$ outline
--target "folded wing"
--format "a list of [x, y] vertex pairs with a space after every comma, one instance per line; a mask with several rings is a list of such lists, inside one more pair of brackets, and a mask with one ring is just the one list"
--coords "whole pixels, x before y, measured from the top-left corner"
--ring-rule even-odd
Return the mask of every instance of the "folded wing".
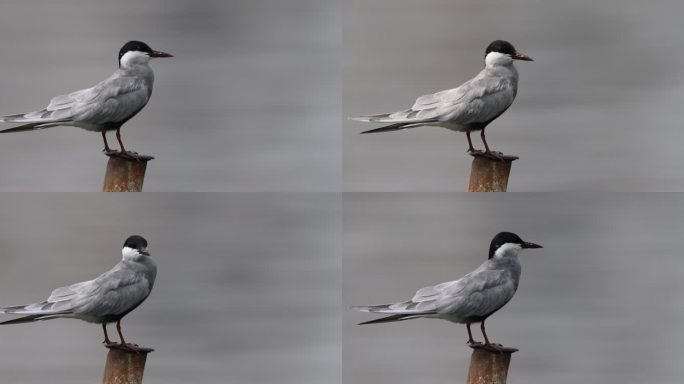
[[150, 98], [151, 90], [146, 85], [143, 80], [132, 77], [119, 77], [113, 76], [93, 87], [54, 97], [46, 108], [37, 111], [0, 117], [0, 121], [11, 123], [24, 123], [25, 125], [4, 130], [0, 132], [12, 132], [46, 128], [61, 125], [74, 125], [78, 126], [99, 125], [110, 123], [124, 122], [144, 107]]
[[352, 120], [368, 122], [391, 123], [392, 125], [364, 132], [365, 133], [390, 131], [416, 127], [424, 125], [436, 125], [440, 122], [446, 122], [457, 125], [466, 125], [491, 121], [505, 111], [512, 103], [515, 97], [514, 87], [510, 87], [506, 79], [486, 77], [481, 74], [457, 88], [442, 91], [421, 96], [417, 99], [411, 108], [397, 112], [382, 114], [352, 117]]
[[391, 314], [391, 316], [366, 322], [360, 324], [365, 324], [404, 320], [422, 317], [443, 317], [468, 319], [469, 318], [486, 317], [501, 307], [512, 298], [516, 288], [513, 282], [507, 278], [508, 274], [505, 270], [484, 270], [478, 269], [458, 280], [443, 283], [438, 285], [426, 287], [418, 290], [411, 300], [391, 304], [367, 306], [356, 306], [351, 308], [365, 312]]

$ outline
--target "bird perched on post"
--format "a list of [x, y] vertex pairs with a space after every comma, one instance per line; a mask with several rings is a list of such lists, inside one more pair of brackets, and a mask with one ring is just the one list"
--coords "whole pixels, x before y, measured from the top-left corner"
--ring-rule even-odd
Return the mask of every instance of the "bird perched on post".
[[389, 316], [361, 323], [359, 324], [371, 324], [400, 321], [418, 318], [435, 318], [447, 320], [455, 323], [466, 324], [468, 332], [468, 344], [476, 344], [469, 325], [480, 322], [486, 346], [497, 348], [489, 339], [485, 331], [485, 320], [511, 300], [517, 289], [521, 272], [521, 267], [518, 257], [518, 249], [543, 248], [536, 244], [523, 241], [518, 235], [508, 232], [501, 232], [491, 240], [488, 259], [477, 268], [460, 279], [420, 289], [411, 300], [391, 304], [367, 306], [355, 306], [351, 309], [367, 312], [389, 314]]
[[518, 72], [513, 64], [514, 60], [533, 61], [530, 57], [520, 53], [507, 41], [495, 40], [487, 47], [485, 53], [485, 67], [477, 76], [458, 87], [419, 97], [410, 109], [391, 113], [354, 117], [350, 119], [365, 122], [390, 123], [390, 125], [363, 132], [368, 133], [385, 132], [425, 126], [436, 126], [466, 133], [469, 145], [468, 152], [476, 152], [469, 133], [480, 130], [486, 154], [493, 155], [485, 139], [485, 128], [510, 107], [516, 97], [518, 85]]
[[116, 135], [122, 154], [134, 156], [126, 151], [121, 140], [120, 130], [122, 125], [138, 113], [148, 102], [152, 93], [154, 78], [154, 74], [148, 63], [151, 58], [173, 57], [171, 54], [152, 50], [145, 42], [129, 41], [119, 51], [119, 68], [108, 78], [93, 87], [54, 97], [46, 108], [37, 111], [0, 117], [0, 121], [10, 123], [23, 123], [20, 126], [0, 131], [0, 133], [28, 131], [60, 126], [74, 126], [90, 131], [101, 132], [105, 147], [104, 151], [108, 153], [112, 152], [107, 142], [106, 131], [116, 130]]
[[120, 339], [120, 347], [131, 349], [136, 349], [135, 345], [126, 343], [121, 331], [121, 321], [123, 317], [136, 308], [147, 298], [151, 291], [154, 283], [157, 271], [157, 266], [147, 249], [147, 242], [142, 236], [134, 235], [127, 238], [122, 249], [122, 259], [115, 267], [92, 280], [54, 289], [47, 300], [32, 304], [0, 308], [0, 313], [21, 315], [25, 316], [13, 320], [5, 321], [0, 324], [14, 324], [61, 318], [74, 318], [93, 323], [101, 324], [104, 334], [104, 343], [109, 346], [115, 344], [110, 341], [107, 333], [106, 324], [116, 322], [116, 326]]

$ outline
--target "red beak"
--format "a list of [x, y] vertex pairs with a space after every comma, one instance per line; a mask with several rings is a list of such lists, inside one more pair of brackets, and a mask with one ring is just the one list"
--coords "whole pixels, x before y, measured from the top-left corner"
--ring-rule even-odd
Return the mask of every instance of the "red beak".
[[148, 56], [155, 58], [164, 58], [173, 57], [173, 55], [164, 52], [158, 51], [154, 51]]
[[534, 61], [533, 59], [528, 56], [525, 55], [518, 52], [517, 52], [511, 57], [515, 60], [528, 61]]
[[149, 251], [145, 250], [140, 251], [141, 254], [146, 256], [150, 256], [150, 255]]

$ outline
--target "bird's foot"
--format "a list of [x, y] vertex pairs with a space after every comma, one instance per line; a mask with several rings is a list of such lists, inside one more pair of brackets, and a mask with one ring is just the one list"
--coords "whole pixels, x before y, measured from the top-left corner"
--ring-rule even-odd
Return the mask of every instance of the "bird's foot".
[[135, 354], [142, 353], [148, 353], [154, 350], [150, 348], [141, 347], [136, 344], [132, 343], [119, 343], [111, 342], [105, 346], [110, 349], [116, 349], [128, 352], [137, 353]]
[[469, 347], [476, 349], [483, 349], [492, 352], [501, 354], [502, 353], [513, 353], [519, 350], [515, 348], [505, 347], [503, 345], [489, 342], [482, 343], [477, 341], [475, 344], [469, 344]]
[[484, 348], [495, 352], [502, 353], [504, 352], [504, 348], [503, 345], [489, 342], [489, 343], [482, 344]]
[[515, 156], [505, 155], [501, 152], [495, 151], [490, 151], [474, 150], [476, 151], [470, 152], [471, 156], [476, 157], [481, 156], [492, 160], [504, 162], [511, 162], [519, 158]]
[[124, 344], [119, 344], [118, 348], [124, 350], [132, 352], [139, 353], [139, 349], [137, 344], [131, 343], [122, 343]]
[[125, 158], [132, 160], [138, 161], [142, 161], [142, 157], [136, 152], [130, 151], [122, 151], [118, 154], [122, 157]]
[[122, 151], [110, 150], [108, 151], [104, 151], [105, 155], [111, 157], [116, 157], [121, 158], [132, 161], [136, 161], [140, 162], [147, 161], [154, 159], [154, 157], [152, 156], [138, 154], [137, 152], [129, 151]]
[[467, 341], [467, 344], [470, 346], [475, 346], [484, 345], [483, 343], [475, 341], [474, 339], [471, 339]]
[[127, 158], [133, 160], [139, 160], [139, 155], [138, 153], [133, 151], [122, 150], [118, 152], [118, 156], [125, 158]]
[[114, 150], [107, 148], [106, 148], [102, 150], [103, 153], [108, 156], [121, 156], [126, 154], [118, 150]]
[[483, 152], [483, 155], [492, 159], [500, 161], [505, 161], [505, 155], [501, 152], [488, 150]]

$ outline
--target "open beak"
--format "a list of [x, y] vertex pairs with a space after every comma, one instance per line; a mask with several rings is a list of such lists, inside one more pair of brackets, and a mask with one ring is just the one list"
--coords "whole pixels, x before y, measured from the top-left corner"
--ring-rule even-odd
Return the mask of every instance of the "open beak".
[[141, 253], [141, 254], [146, 256], [150, 256], [150, 254], [148, 250], [146, 249], [139, 252]]
[[517, 52], [511, 57], [515, 60], [528, 61], [535, 61], [530, 57], [525, 55], [518, 52]]
[[524, 242], [522, 245], [523, 250], [524, 249], [539, 248], [543, 248], [542, 246], [537, 244], [528, 242]]
[[171, 54], [159, 51], [152, 51], [152, 53], [148, 56], [155, 58], [163, 58], [174, 57]]

